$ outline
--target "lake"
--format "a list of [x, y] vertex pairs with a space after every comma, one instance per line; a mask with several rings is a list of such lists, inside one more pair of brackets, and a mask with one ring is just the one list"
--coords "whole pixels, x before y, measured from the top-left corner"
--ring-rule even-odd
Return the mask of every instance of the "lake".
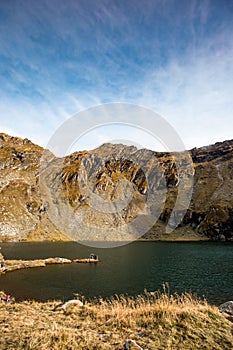
[[143, 293], [144, 289], [151, 291], [162, 289], [163, 282], [168, 282], [172, 293], [176, 292], [191, 291], [201, 297], [204, 295], [210, 303], [219, 304], [228, 300], [233, 300], [233, 243], [201, 242], [134, 242], [120, 247], [108, 249], [93, 248], [73, 242], [42, 242], [38, 243], [1, 243], [2, 251], [6, 259], [31, 259], [53, 257], [59, 256], [72, 259], [86, 257], [93, 252], [99, 255], [101, 262], [97, 264], [78, 264], [52, 265], [45, 267], [20, 270], [8, 273], [0, 276], [0, 289], [14, 296], [16, 300], [33, 299], [42, 301], [54, 299], [66, 300], [73, 297], [73, 293], [80, 293], [89, 299], [97, 296], [108, 297], [115, 294], [122, 294], [134, 295]]

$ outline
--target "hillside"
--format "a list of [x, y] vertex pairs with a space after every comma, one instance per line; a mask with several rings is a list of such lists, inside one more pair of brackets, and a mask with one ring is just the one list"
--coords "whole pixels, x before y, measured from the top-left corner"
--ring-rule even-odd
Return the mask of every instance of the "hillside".
[[61, 349], [73, 350], [78, 349], [98, 350], [119, 349], [142, 349], [161, 350], [184, 349], [229, 350], [233, 345], [232, 323], [220, 313], [216, 306], [212, 306], [188, 294], [176, 295], [170, 295], [165, 293], [153, 292], [138, 296], [134, 299], [117, 296], [106, 301], [100, 299], [90, 302], [84, 300], [84, 305], [71, 304], [65, 308], [61, 306], [61, 302], [57, 301], [42, 303], [31, 301], [24, 301], [20, 303], [5, 303], [1, 298], [5, 298], [4, 293], [0, 292], [0, 312], [1, 335], [0, 346], [2, 350], [29, 349], [52, 349], [56, 350]]
[[[145, 149], [138, 150], [132, 146], [105, 144], [92, 151], [76, 152], [64, 158], [57, 158], [49, 152], [27, 140], [0, 134], [0, 241], [45, 240], [67, 240], [71, 239], [82, 240], [130, 240], [138, 237], [145, 232], [144, 239], [194, 239], [233, 240], [233, 141], [228, 141], [182, 153], [153, 152]], [[193, 189], [190, 205], [187, 193], [193, 181]], [[171, 234], [166, 228], [178, 226]]]

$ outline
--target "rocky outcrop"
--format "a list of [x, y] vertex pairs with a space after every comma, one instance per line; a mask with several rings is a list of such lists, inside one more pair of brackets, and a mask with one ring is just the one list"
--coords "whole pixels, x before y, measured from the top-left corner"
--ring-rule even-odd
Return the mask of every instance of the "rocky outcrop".
[[220, 312], [227, 313], [228, 315], [233, 316], [233, 301], [229, 301], [227, 302], [226, 302], [220, 305], [219, 308]]
[[0, 274], [21, 269], [29, 268], [42, 267], [53, 264], [65, 264], [70, 263], [73, 261], [72, 260], [64, 258], [57, 257], [55, 258], [40, 259], [30, 260], [5, 260], [4, 262], [4, 266], [0, 268]]
[[200, 233], [205, 235], [211, 239], [224, 241], [227, 240], [231, 240], [233, 236], [233, 141], [226, 141], [214, 145], [197, 149], [191, 150], [193, 160], [195, 169], [194, 185], [192, 199], [190, 209], [187, 214], [185, 224], [190, 224]]
[[219, 310], [229, 321], [233, 322], [233, 301], [228, 301], [224, 303], [219, 306]]
[[[86, 231], [79, 232], [80, 239], [88, 241], [90, 228], [96, 227], [95, 239], [127, 239], [127, 233], [123, 236], [118, 228], [127, 226], [134, 230], [145, 230], [144, 239], [206, 239], [226, 241], [233, 240], [233, 141], [227, 141], [181, 153], [154, 152], [144, 149], [138, 150], [132, 146], [106, 144], [92, 151], [76, 152], [64, 158], [58, 158], [27, 140], [0, 134], [0, 241], [49, 240], [70, 240], [79, 227], [87, 227]], [[193, 180], [193, 189], [191, 198], [185, 198]], [[173, 232], [167, 230], [168, 225], [171, 229], [178, 226]], [[67, 235], [67, 226], [71, 231]], [[98, 237], [99, 230], [103, 236]], [[119, 237], [114, 236], [119, 231]], [[45, 188], [49, 184], [49, 191]], [[43, 161], [47, 158], [48, 164]], [[71, 220], [75, 217], [75, 223]]]
[[41, 198], [39, 188], [39, 179], [40, 159], [43, 153], [43, 148], [36, 145], [27, 139], [23, 139], [9, 136], [5, 134], [0, 134], [0, 241], [44, 240], [65, 239], [64, 235], [60, 233], [46, 215], [46, 205]]
[[0, 268], [0, 274], [4, 274], [4, 273], [21, 269], [30, 268], [40, 267], [44, 267], [48, 265], [57, 264], [69, 264], [73, 262], [76, 263], [98, 263], [100, 259], [93, 259], [87, 258], [71, 260], [66, 258], [56, 257], [53, 258], [40, 259], [30, 260], [4, 260], [2, 265], [1, 263]]

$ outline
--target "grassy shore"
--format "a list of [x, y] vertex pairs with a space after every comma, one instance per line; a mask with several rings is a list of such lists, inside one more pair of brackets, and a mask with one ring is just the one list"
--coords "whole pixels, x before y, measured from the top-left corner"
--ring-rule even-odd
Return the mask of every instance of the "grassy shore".
[[10, 303], [0, 302], [0, 325], [1, 329], [0, 350], [32, 349], [45, 350], [74, 350], [79, 349], [94, 350], [111, 349], [122, 350], [126, 341], [132, 341], [129, 349], [139, 349], [138, 345], [144, 350], [162, 349], [167, 350], [210, 349], [229, 350], [233, 345], [232, 324], [218, 311], [217, 307], [209, 305], [206, 301], [202, 301], [189, 294], [171, 296], [165, 292], [161, 293], [155, 292], [133, 298], [118, 296], [106, 301], [99, 299], [89, 302], [84, 302], [84, 306], [71, 305], [65, 309], [59, 309], [59, 301], [53, 301], [44, 303], [32, 301]]

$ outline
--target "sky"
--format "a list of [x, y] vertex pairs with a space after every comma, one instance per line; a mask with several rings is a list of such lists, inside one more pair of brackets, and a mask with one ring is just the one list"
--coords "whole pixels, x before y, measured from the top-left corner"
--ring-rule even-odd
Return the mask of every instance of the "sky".
[[[142, 106], [155, 112], [167, 121], [178, 134], [187, 149], [206, 145], [233, 138], [233, 1], [229, 0], [87, 0], [7, 0], [0, 0], [0, 131], [16, 136], [25, 137], [40, 145], [46, 147], [54, 133], [70, 118], [78, 113], [82, 118], [82, 112], [89, 108], [110, 103], [127, 103]], [[76, 145], [77, 149], [91, 149], [105, 142], [127, 138], [154, 150], [158, 147], [144, 133], [138, 135], [138, 129], [126, 130], [107, 125], [88, 132]]]

